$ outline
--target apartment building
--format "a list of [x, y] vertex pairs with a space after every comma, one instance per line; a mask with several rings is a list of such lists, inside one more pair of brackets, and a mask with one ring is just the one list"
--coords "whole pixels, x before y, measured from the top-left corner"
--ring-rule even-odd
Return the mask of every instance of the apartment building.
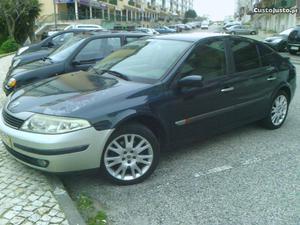
[[133, 23], [145, 24], [163, 21], [168, 21], [182, 18], [187, 10], [193, 8], [193, 0], [100, 0], [39, 0], [42, 5], [41, 17], [49, 17], [53, 15], [55, 9], [58, 20], [62, 21], [75, 20], [99, 19], [104, 22]]
[[265, 31], [280, 32], [284, 30], [297, 25], [300, 21], [299, 10], [297, 14], [291, 14], [285, 13], [275, 14], [265, 13], [259, 14], [254, 12], [253, 10], [255, 7], [260, 8], [287, 8], [291, 9], [299, 7], [299, 0], [237, 0], [236, 2], [235, 17], [245, 23], [250, 22], [254, 26], [260, 29]]

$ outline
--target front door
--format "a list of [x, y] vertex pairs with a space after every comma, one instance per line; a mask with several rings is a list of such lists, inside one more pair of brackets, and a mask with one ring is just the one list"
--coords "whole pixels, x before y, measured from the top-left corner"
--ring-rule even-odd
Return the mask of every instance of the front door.
[[[168, 100], [164, 106], [163, 115], [169, 123], [171, 132], [171, 137], [174, 140], [180, 140], [184, 138], [196, 136], [205, 136], [215, 132], [227, 122], [222, 119], [223, 110], [232, 105], [232, 103], [228, 96], [222, 92], [223, 83], [227, 78], [227, 63], [225, 51], [224, 42], [222, 38], [218, 38], [213, 40], [202, 43], [192, 51], [183, 64], [181, 65], [174, 82], [174, 86], [167, 92]], [[184, 88], [184, 87], [179, 88], [176, 84], [180, 78], [191, 75], [201, 75], [203, 79], [203, 86], [194, 88], [188, 87]]]

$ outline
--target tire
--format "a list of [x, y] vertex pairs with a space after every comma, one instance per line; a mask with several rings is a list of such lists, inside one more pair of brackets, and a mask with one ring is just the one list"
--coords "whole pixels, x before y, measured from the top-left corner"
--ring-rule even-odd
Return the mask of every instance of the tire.
[[[160, 149], [159, 141], [150, 129], [138, 123], [131, 123], [133, 124], [128, 124], [117, 129], [108, 140], [103, 151], [101, 159], [101, 169], [105, 176], [107, 178], [114, 183], [122, 185], [128, 185], [140, 183], [152, 174], [156, 167], [159, 161]], [[108, 157], [117, 157], [116, 159], [112, 160]], [[139, 144], [141, 144], [140, 148], [136, 148]], [[130, 144], [135, 147], [135, 148], [131, 148]], [[116, 141], [119, 145], [117, 148]], [[128, 145], [126, 146], [126, 139]]]
[[254, 35], [256, 35], [256, 33], [257, 32], [253, 31], [249, 34]]
[[[268, 116], [263, 120], [262, 121], [262, 125], [266, 128], [272, 130], [280, 128], [284, 123], [286, 119], [288, 114], [289, 104], [289, 97], [286, 92], [282, 91], [279, 91], [275, 96], [272, 101], [271, 106], [269, 109]], [[282, 99], [282, 103], [281, 108], [277, 108], [276, 110], [276, 104], [280, 105], [278, 104], [280, 103], [276, 101], [281, 101]], [[276, 117], [279, 119], [277, 120], [273, 118], [276, 118], [274, 111], [276, 111], [278, 112], [280, 116]]]
[[233, 31], [232, 33], [231, 31], [231, 35], [235, 35], [237, 33]]

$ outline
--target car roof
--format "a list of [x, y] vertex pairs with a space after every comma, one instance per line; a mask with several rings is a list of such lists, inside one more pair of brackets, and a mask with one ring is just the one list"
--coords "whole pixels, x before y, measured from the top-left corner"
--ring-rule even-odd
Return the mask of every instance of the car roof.
[[86, 32], [83, 32], [77, 35], [81, 35], [83, 37], [81, 38], [87, 39], [91, 38], [92, 39], [99, 37], [108, 37], [115, 36], [113, 37], [120, 36], [130, 36], [134, 37], [139, 36], [143, 37], [145, 36], [149, 36], [151, 35], [141, 32], [137, 32], [115, 31], [90, 31]]
[[159, 39], [170, 40], [187, 41], [192, 42], [196, 42], [202, 39], [211, 37], [215, 37], [228, 36], [227, 34], [215, 33], [208, 33], [200, 32], [198, 33], [191, 33], [177, 34], [173, 34], [161, 35], [153, 37], [154, 38]]

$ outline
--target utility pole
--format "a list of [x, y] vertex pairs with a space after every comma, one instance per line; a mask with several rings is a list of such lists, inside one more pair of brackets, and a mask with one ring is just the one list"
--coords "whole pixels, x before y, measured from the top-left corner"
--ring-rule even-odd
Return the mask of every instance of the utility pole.
[[57, 19], [56, 6], [56, 0], [53, 0], [54, 14], [54, 20], [55, 30], [57, 30]]

